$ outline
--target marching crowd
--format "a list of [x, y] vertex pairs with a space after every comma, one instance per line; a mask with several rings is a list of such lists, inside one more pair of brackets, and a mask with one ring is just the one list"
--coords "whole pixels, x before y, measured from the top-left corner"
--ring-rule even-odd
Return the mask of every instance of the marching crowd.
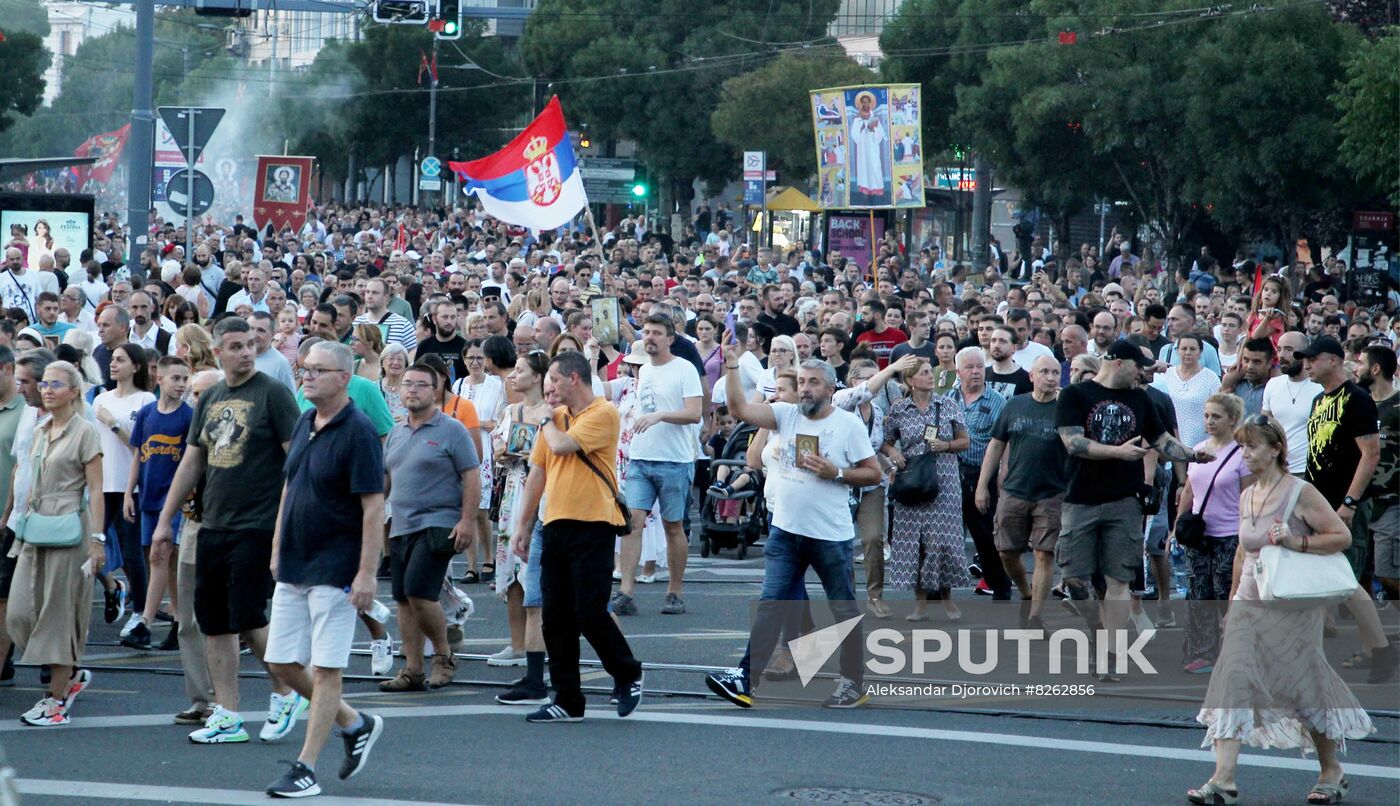
[[[683, 233], [648, 232], [646, 220], [626, 218], [595, 241], [585, 228], [538, 234], [511, 228], [474, 212], [326, 205], [278, 232], [235, 221], [203, 224], [191, 236], [152, 215], [147, 249], [127, 257], [130, 234], [104, 215], [82, 255], [59, 250], [30, 270], [23, 236], [6, 242], [0, 279], [0, 478], [8, 479], [0, 597], [4, 686], [15, 680], [14, 660], [41, 667], [47, 695], [21, 717], [28, 726], [63, 726], [94, 676], [82, 664], [95, 584], [125, 646], [179, 650], [191, 706], [174, 717], [198, 744], [246, 742], [237, 675], [242, 647], [266, 664], [274, 687], [260, 739], [276, 742], [306, 713], [303, 751], [268, 794], [316, 794], [316, 762], [334, 724], [346, 748], [340, 778], [357, 774], [383, 730], [383, 719], [348, 705], [340, 690], [359, 623], [369, 632], [373, 674], [395, 671], [388, 609], [374, 598], [387, 574], [404, 662], [379, 688], [389, 693], [441, 688], [453, 682], [462, 622], [474, 605], [457, 585], [490, 585], [508, 610], [511, 638], [488, 662], [525, 671], [498, 701], [531, 706], [531, 722], [581, 720], [578, 637], [586, 637], [613, 678], [617, 713], [629, 715], [642, 699], [643, 675], [620, 626], [643, 607], [685, 615], [685, 566], [699, 527], [762, 517], [765, 567], [758, 619], [741, 666], [706, 678], [714, 693], [747, 708], [757, 678], [796, 675], [778, 602], [805, 597], [805, 571], [815, 570], [838, 617], [892, 618], [885, 591], [912, 591], [912, 621], [962, 617], [952, 591], [972, 586], [994, 600], [1018, 599], [1022, 626], [1040, 627], [1055, 596], [1095, 628], [1175, 624], [1173, 547], [1184, 550], [1188, 600], [1260, 599], [1254, 562], [1267, 544], [1322, 556], [1343, 552], [1359, 585], [1345, 604], [1362, 640], [1344, 666], [1368, 666], [1371, 681], [1391, 680], [1400, 662], [1373, 598], [1400, 600], [1400, 493], [1396, 489], [1400, 294], [1368, 308], [1353, 300], [1342, 261], [1282, 263], [1241, 253], [1225, 264], [1206, 251], [1176, 270], [1131, 237], [1113, 232], [1103, 251], [1030, 237], [977, 267], [953, 261], [933, 242], [908, 250], [891, 234], [861, 257], [808, 246], [756, 247], [741, 243], [742, 223], [704, 207]], [[1335, 750], [1372, 727], [1321, 652], [1336, 613], [1316, 607], [1288, 624], [1318, 632], [1300, 661], [1344, 720], [1270, 711], [1260, 722], [1208, 700], [1200, 716], [1220, 763], [1192, 802], [1233, 803], [1240, 742], [1316, 748], [1323, 772], [1308, 802], [1337, 802], [1346, 792]], [[1220, 685], [1276, 686], [1293, 670], [1251, 668], [1245, 630], [1194, 607], [1185, 613], [1182, 668]], [[845, 640], [831, 708], [863, 705], [860, 627]], [[641, 593], [665, 569], [665, 594]], [[854, 589], [854, 564], [864, 564], [864, 596]], [[453, 558], [465, 559], [464, 577], [448, 579]]]

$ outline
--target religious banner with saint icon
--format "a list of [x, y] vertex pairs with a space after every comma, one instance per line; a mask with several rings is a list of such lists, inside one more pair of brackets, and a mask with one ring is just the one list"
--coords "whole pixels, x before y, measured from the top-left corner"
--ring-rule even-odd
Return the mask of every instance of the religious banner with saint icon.
[[920, 88], [916, 83], [819, 89], [810, 93], [818, 167], [817, 203], [826, 209], [913, 208], [924, 207], [924, 186]]

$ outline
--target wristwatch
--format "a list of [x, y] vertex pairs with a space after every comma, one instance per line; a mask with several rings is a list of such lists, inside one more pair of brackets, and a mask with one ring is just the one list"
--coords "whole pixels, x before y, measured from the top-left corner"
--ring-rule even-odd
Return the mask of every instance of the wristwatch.
[[836, 471], [836, 475], [834, 481], [840, 482], [844, 481], [844, 469], [838, 467]]
[[543, 428], [544, 426], [553, 422], [552, 416], [548, 416], [543, 418], [539, 422], [539, 427]]
[[1343, 506], [1356, 510], [1361, 502], [1360, 500], [1355, 498], [1350, 495], [1345, 495], [1343, 502]]
[[109, 427], [113, 433], [119, 433], [120, 427], [119, 423], [113, 422]]
[[105, 534], [101, 533], [90, 533], [90, 539], [95, 542], [99, 544], [105, 545], [107, 539]]

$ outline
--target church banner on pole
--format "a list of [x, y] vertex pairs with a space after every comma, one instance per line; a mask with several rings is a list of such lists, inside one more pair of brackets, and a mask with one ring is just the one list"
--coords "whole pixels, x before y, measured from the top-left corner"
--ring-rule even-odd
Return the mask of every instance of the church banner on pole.
[[915, 208], [924, 207], [924, 187], [920, 89], [917, 83], [842, 87], [815, 90], [810, 93], [818, 167], [818, 202], [824, 209], [866, 209]]

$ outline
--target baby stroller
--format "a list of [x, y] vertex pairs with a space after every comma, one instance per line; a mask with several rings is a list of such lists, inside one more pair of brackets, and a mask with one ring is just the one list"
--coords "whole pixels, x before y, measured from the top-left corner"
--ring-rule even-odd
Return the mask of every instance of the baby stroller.
[[700, 542], [701, 557], [707, 557], [724, 549], [737, 549], [737, 559], [746, 559], [749, 547], [766, 535], [768, 527], [768, 516], [762, 491], [762, 474], [746, 469], [745, 453], [758, 428], [741, 424], [730, 436], [717, 456], [710, 462], [708, 485], [719, 483], [722, 468], [730, 481], [745, 473], [750, 475], [750, 482], [740, 490], [722, 490], [710, 485], [704, 492], [699, 514], [701, 519]]

